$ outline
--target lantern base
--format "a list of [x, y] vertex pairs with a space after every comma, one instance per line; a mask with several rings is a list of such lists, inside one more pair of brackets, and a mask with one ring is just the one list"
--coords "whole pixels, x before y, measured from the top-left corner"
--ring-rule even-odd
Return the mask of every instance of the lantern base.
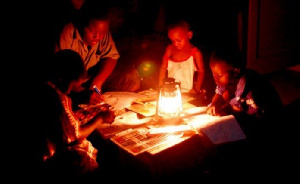
[[155, 120], [153, 121], [157, 123], [155, 124], [168, 125], [172, 125], [181, 124], [183, 120], [178, 116], [179, 117], [176, 117], [168, 118], [156, 115], [153, 120]]

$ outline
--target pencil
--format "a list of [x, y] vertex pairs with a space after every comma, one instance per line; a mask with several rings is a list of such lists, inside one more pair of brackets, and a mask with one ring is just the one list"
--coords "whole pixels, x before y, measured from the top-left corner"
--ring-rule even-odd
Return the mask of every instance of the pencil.
[[99, 87], [98, 89], [96, 85], [94, 85], [93, 88], [97, 93], [101, 95], [101, 91], [99, 89]]

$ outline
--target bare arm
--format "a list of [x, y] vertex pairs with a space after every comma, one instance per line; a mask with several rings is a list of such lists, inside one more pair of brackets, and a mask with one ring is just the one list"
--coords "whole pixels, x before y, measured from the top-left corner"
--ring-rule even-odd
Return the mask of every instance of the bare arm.
[[163, 83], [164, 78], [166, 77], [166, 73], [168, 64], [168, 58], [169, 58], [171, 54], [171, 49], [169, 45], [166, 49], [166, 50], [162, 59], [162, 61], [159, 73], [159, 85], [160, 87]]
[[109, 58], [105, 58], [107, 59], [103, 60], [104, 64], [102, 69], [98, 71], [97, 75], [94, 78], [91, 84], [90, 89], [93, 89], [93, 85], [96, 85], [100, 90], [103, 84], [112, 72], [114, 69], [117, 63], [117, 59]]
[[160, 87], [163, 83], [163, 79], [166, 77], [167, 65], [167, 61], [168, 60], [164, 59], [162, 60], [162, 64], [160, 68], [159, 77], [159, 85]]
[[80, 137], [77, 138], [79, 139], [83, 139], [87, 137], [99, 126], [103, 123], [103, 118], [101, 117], [96, 117], [98, 118], [94, 118], [89, 122], [83, 125], [82, 125], [79, 127]]
[[87, 137], [96, 129], [101, 126], [101, 124], [105, 123], [109, 123], [109, 124], [113, 122], [115, 117], [114, 113], [112, 111], [108, 110], [109, 111], [101, 112], [92, 119], [87, 123], [85, 124], [80, 126], [79, 129], [80, 135], [79, 139], [83, 139]]
[[204, 78], [205, 71], [204, 69], [204, 65], [203, 56], [201, 52], [197, 49], [196, 53], [195, 54], [195, 61], [198, 75], [197, 76], [196, 83], [194, 87], [194, 88], [196, 92], [200, 92], [203, 82]]
[[228, 106], [229, 104], [229, 95], [228, 91], [226, 91], [222, 94], [224, 95], [217, 94], [217, 93], [213, 96], [211, 104], [207, 107], [206, 112], [211, 115], [216, 116], [222, 115], [220, 114], [220, 110], [221, 112], [223, 108], [224, 108]]

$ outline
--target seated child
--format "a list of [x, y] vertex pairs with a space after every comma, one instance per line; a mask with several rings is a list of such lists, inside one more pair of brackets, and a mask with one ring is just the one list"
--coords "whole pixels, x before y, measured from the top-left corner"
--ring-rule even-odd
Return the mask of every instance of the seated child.
[[87, 138], [92, 132], [104, 123], [112, 123], [114, 119], [114, 114], [108, 110], [101, 112], [88, 122], [81, 122], [72, 109], [72, 99], [67, 95], [87, 80], [87, 73], [81, 57], [77, 52], [67, 49], [56, 52], [51, 60], [52, 68], [51, 66], [52, 73], [48, 77], [47, 83], [44, 89], [45, 91], [43, 100], [45, 100], [44, 119], [42, 120], [46, 146], [44, 151], [43, 158], [48, 173], [54, 172], [61, 175], [74, 174], [91, 173], [98, 168], [97, 157], [98, 151]]
[[243, 61], [239, 50], [229, 47], [225, 49], [217, 49], [213, 51], [210, 60], [210, 66], [216, 86], [215, 93], [207, 109], [207, 113], [211, 115], [218, 116], [233, 114], [236, 118], [248, 138], [253, 136], [258, 137], [264, 133], [264, 131], [273, 127], [281, 112], [282, 108], [282, 104], [279, 96], [275, 89], [265, 78], [255, 71], [244, 67]]

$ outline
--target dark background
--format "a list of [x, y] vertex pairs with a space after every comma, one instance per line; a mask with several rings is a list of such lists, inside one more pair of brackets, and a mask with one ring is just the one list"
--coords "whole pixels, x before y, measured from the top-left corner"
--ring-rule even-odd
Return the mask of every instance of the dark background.
[[[249, 66], [270, 77], [276, 86], [291, 116], [287, 116], [286, 124], [289, 128], [287, 135], [293, 129], [296, 116], [299, 110], [299, 71], [295, 73], [286, 73], [286, 68], [300, 64], [297, 55], [299, 51], [299, 32], [297, 26], [299, 22], [299, 6], [297, 0], [214, 0], [200, 1], [186, 0], [182, 1], [164, 0], [89, 0], [100, 6], [110, 7], [113, 17], [111, 30], [121, 56], [119, 63], [120, 67], [133, 65], [137, 68], [143, 66], [144, 61], [151, 61], [153, 68], [150, 73], [139, 73], [145, 78], [143, 88], [152, 87], [156, 85], [157, 72], [165, 46], [169, 43], [165, 27], [168, 23], [178, 18], [183, 18], [189, 21], [194, 34], [192, 42], [203, 51], [206, 70], [205, 82], [204, 86], [208, 91], [213, 93], [214, 85], [208, 66], [208, 58], [213, 49], [222, 45], [237, 45], [244, 54], [244, 58]], [[9, 68], [9, 76], [12, 80], [14, 86], [18, 84], [23, 92], [18, 94], [14, 97], [20, 105], [21, 114], [13, 114], [21, 126], [16, 128], [23, 132], [17, 135], [22, 135], [18, 144], [13, 144], [18, 149], [15, 161], [25, 160], [26, 164], [18, 164], [24, 173], [37, 171], [33, 168], [28, 169], [35, 162], [30, 159], [36, 159], [35, 150], [35, 144], [38, 133], [34, 129], [47, 117], [39, 117], [39, 112], [43, 110], [38, 107], [44, 100], [39, 98], [39, 85], [47, 69], [45, 64], [52, 51], [53, 43], [61, 27], [73, 12], [70, 8], [69, 0], [45, 0], [47, 1], [13, 2], [13, 9], [6, 14], [10, 21], [5, 30], [12, 33], [10, 45], [6, 47], [12, 50], [11, 62], [13, 66]], [[292, 157], [286, 158], [286, 162], [293, 162]], [[293, 153], [292, 147], [288, 152]], [[17, 78], [12, 77], [17, 73]], [[19, 168], [13, 171], [18, 172]], [[290, 168], [285, 168], [288, 172]]]
[[[210, 52], [215, 48], [222, 45], [238, 45], [244, 54], [246, 51], [246, 39], [248, 7], [248, 0], [233, 0], [225, 1], [218, 0], [204, 1], [197, 1], [187, 0], [183, 1], [161, 0], [111, 0], [107, 1], [97, 0], [86, 0], [86, 3], [90, 3], [95, 7], [99, 7], [99, 10], [104, 7], [108, 7], [111, 18], [111, 31], [121, 56], [118, 62], [117, 68], [125, 68], [133, 66], [137, 68], [143, 80], [140, 89], [157, 88], [158, 73], [162, 57], [166, 46], [169, 42], [166, 30], [166, 26], [170, 23], [178, 19], [185, 19], [190, 23], [193, 33], [192, 43], [202, 50], [204, 58], [204, 63], [206, 71], [204, 84], [203, 88], [207, 90], [209, 95], [213, 95], [214, 85], [208, 64]], [[58, 38], [60, 31], [64, 24], [68, 22], [74, 14], [74, 10], [69, 0], [55, 0], [40, 2], [33, 7], [35, 13], [32, 18], [33, 26], [32, 32], [35, 48], [32, 50], [34, 65], [38, 70], [34, 71], [42, 79], [44, 74], [47, 69], [46, 60], [53, 51], [54, 40]], [[242, 29], [238, 30], [238, 14], [242, 14], [242, 19], [239, 23]], [[151, 68], [147, 71], [143, 71], [142, 68], [149, 63]]]
[[[169, 42], [166, 31], [166, 26], [171, 22], [177, 19], [186, 19], [191, 24], [191, 28], [194, 34], [191, 41], [202, 50], [207, 73], [204, 88], [212, 88], [213, 83], [208, 65], [208, 59], [212, 50], [217, 47], [234, 45], [238, 47], [242, 52], [248, 67], [252, 68], [263, 74], [270, 73], [285, 69], [287, 67], [299, 64], [299, 60], [295, 58], [299, 50], [299, 41], [296, 26], [299, 21], [298, 4], [296, 0], [277, 0], [273, 1], [269, 0], [232, 0], [224, 1], [220, 0], [200, 1], [187, 0], [183, 1], [161, 0], [111, 0], [107, 1], [99, 0], [86, 0], [87, 3], [93, 4], [94, 7], [99, 7], [99, 12], [103, 7], [109, 9], [111, 20], [111, 31], [121, 56], [118, 63], [119, 67], [130, 67], [133, 65], [137, 68], [142, 68], [146, 61], [150, 61], [152, 68], [148, 73], [138, 72], [146, 79], [150, 77], [151, 83], [144, 81], [144, 88], [155, 87], [157, 79], [157, 73], [165, 47]], [[43, 1], [32, 4], [28, 10], [31, 14], [26, 21], [26, 29], [31, 33], [28, 42], [33, 46], [30, 52], [33, 65], [39, 69], [37, 75], [42, 76], [45, 69], [45, 60], [52, 52], [54, 41], [58, 38], [60, 30], [64, 24], [68, 22], [74, 14], [74, 10], [69, 0], [55, 0], [51, 1]]]

